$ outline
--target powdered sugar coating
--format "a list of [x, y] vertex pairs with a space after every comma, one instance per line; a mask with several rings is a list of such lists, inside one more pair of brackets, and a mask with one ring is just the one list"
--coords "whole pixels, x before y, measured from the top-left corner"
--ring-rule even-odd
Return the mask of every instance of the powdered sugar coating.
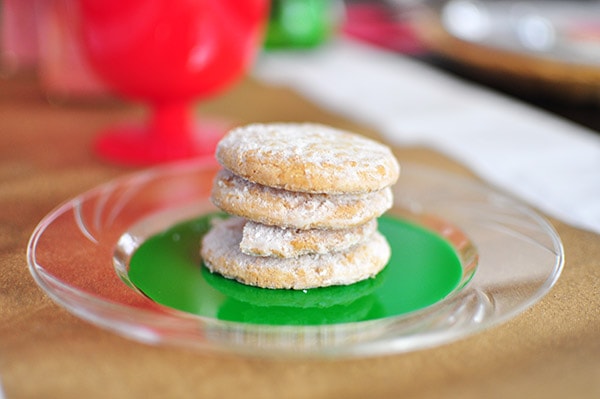
[[374, 276], [385, 267], [391, 253], [388, 243], [380, 233], [376, 232], [363, 242], [345, 251], [323, 254], [313, 254], [292, 258], [257, 257], [242, 253], [239, 247], [242, 237], [242, 231], [245, 220], [238, 218], [231, 218], [216, 224], [203, 238], [201, 254], [207, 268], [212, 272], [216, 272], [228, 278], [235, 279], [244, 284], [275, 289], [305, 289], [337, 285], [348, 285]]
[[247, 255], [260, 256], [271, 256], [283, 258], [293, 258], [308, 254], [322, 254], [345, 250], [371, 236], [377, 230], [377, 222], [375, 218], [366, 223], [352, 228], [331, 230], [332, 229], [318, 229], [302, 230], [290, 228], [282, 228], [275, 226], [271, 226], [249, 221], [243, 227], [243, 237], [240, 244], [241, 251]]
[[372, 219], [379, 216], [392, 207], [393, 195], [390, 187], [378, 191], [359, 194], [336, 194], [338, 195], [302, 193], [273, 188], [250, 182], [225, 169], [218, 172], [214, 182], [211, 197], [212, 202], [221, 209], [230, 214], [240, 216], [262, 224], [299, 229], [338, 229], [347, 228], [363, 224]]
[[217, 160], [226, 168], [238, 175], [258, 184], [299, 192], [320, 193], [355, 193], [380, 190], [395, 183], [399, 175], [399, 166], [389, 147], [364, 137], [341, 130], [318, 124], [273, 123], [271, 124], [254, 124], [237, 128], [228, 133], [219, 143], [216, 152]]

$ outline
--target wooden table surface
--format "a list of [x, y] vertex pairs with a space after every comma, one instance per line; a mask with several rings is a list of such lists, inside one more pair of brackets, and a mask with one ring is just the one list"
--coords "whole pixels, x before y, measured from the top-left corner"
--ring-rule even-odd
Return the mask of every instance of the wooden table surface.
[[[600, 236], [551, 220], [564, 242], [566, 262], [562, 276], [550, 293], [530, 309], [506, 323], [474, 336], [436, 348], [411, 353], [365, 358], [326, 360], [296, 359], [292, 360], [212, 354], [176, 348], [139, 344], [94, 326], [72, 315], [51, 301], [35, 283], [29, 272], [26, 257], [27, 242], [37, 223], [57, 205], [88, 189], [133, 170], [102, 162], [91, 153], [91, 142], [99, 129], [117, 122], [144, 119], [144, 109], [115, 100], [90, 101], [82, 102], [49, 100], [33, 77], [17, 76], [0, 81], [0, 379], [6, 398], [78, 398], [155, 397], [336, 398], [510, 398], [600, 398]], [[235, 124], [276, 121], [311, 121], [329, 124], [377, 137], [376, 132], [318, 108], [289, 90], [264, 86], [248, 78], [228, 93], [201, 106], [201, 117], [225, 118]], [[416, 161], [469, 176], [469, 171], [436, 153], [424, 148], [394, 148], [400, 161]]]

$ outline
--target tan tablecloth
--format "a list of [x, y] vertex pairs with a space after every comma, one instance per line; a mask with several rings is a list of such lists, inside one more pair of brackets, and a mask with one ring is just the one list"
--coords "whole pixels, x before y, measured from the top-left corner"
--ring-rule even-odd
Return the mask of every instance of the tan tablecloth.
[[[90, 150], [91, 141], [98, 130], [112, 123], [143, 117], [143, 109], [113, 101], [83, 103], [49, 103], [33, 80], [24, 78], [0, 81], [0, 380], [7, 398], [207, 397], [318, 398], [324, 397], [497, 398], [517, 397], [536, 398], [600, 398], [600, 236], [554, 222], [565, 246], [566, 264], [560, 281], [541, 302], [509, 322], [464, 340], [432, 349], [412, 353], [362, 359], [326, 360], [280, 360], [217, 355], [164, 347], [153, 347], [133, 342], [84, 322], [54, 304], [35, 284], [29, 273], [25, 256], [28, 238], [41, 218], [58, 204], [100, 183], [132, 170], [109, 165], [94, 158]], [[238, 123], [261, 121], [307, 120], [325, 123], [377, 136], [375, 132], [327, 113], [289, 91], [260, 85], [247, 80], [227, 94], [200, 108], [203, 115], [226, 118]], [[416, 160], [441, 168], [467, 174], [464, 168], [427, 149], [397, 148], [396, 153], [401, 161]]]

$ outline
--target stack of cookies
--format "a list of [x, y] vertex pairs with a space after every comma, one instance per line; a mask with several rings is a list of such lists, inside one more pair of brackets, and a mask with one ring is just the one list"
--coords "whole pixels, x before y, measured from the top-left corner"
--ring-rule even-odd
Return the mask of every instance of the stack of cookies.
[[374, 276], [386, 266], [390, 256], [390, 249], [386, 240], [377, 230], [376, 218], [392, 207], [392, 186], [399, 176], [399, 165], [388, 147], [361, 136], [318, 124], [254, 124], [232, 130], [218, 144], [216, 156], [223, 168], [217, 173], [210, 199], [215, 205], [233, 217], [217, 222], [203, 238], [201, 252], [204, 263], [209, 270], [249, 285], [277, 289], [304, 289], [336, 285], [348, 285]]

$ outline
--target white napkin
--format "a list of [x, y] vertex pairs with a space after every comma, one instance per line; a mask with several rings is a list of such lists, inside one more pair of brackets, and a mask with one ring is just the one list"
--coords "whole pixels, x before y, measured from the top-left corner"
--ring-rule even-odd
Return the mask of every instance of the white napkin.
[[404, 145], [417, 144], [431, 147], [461, 162], [492, 184], [516, 196], [552, 216], [578, 227], [600, 233], [600, 134], [472, 84], [467, 83], [414, 60], [344, 39], [310, 52], [274, 52], [261, 55], [253, 74], [267, 83], [289, 86], [322, 106], [363, 124], [373, 127], [393, 143]]

